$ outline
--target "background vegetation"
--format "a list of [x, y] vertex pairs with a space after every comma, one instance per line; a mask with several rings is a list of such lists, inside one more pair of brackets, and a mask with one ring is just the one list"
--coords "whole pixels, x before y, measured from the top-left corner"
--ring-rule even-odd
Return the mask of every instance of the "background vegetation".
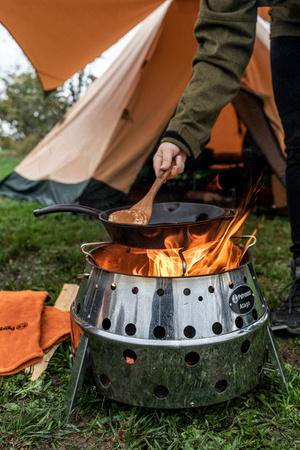
[[[71, 351], [70, 341], [65, 341], [55, 353], [46, 371], [38, 381], [31, 382], [23, 370], [18, 374], [0, 378], [0, 449], [201, 449], [300, 449], [300, 339], [277, 339], [290, 388], [290, 395], [285, 397], [274, 373], [266, 375], [259, 386], [244, 395], [217, 405], [186, 410], [153, 410], [116, 403], [98, 396], [89, 377], [85, 381], [81, 397], [74, 419], [68, 423], [62, 415], [63, 404], [72, 367], [69, 358]], [[32, 213], [40, 204], [0, 197], [0, 266], [0, 290], [48, 290], [54, 303], [64, 283], [78, 283], [76, 275], [84, 270], [85, 262], [79, 246], [83, 243], [108, 239], [100, 221], [69, 215], [59, 214], [35, 218]], [[257, 227], [257, 244], [252, 249], [255, 269], [261, 288], [272, 310], [278, 305], [278, 292], [290, 281], [289, 226], [287, 219], [278, 217], [272, 219], [251, 215], [247, 221], [244, 232], [251, 233]], [[17, 161], [0, 151], [0, 180], [12, 169]]]
[[77, 74], [65, 83], [65, 85], [46, 95], [44, 93], [40, 83], [36, 74], [33, 70], [23, 73], [17, 73], [13, 71], [0, 78], [2, 88], [0, 92], [0, 150], [9, 150], [15, 154], [23, 156], [31, 151], [38, 142], [53, 128], [56, 123], [60, 121], [71, 106], [76, 102], [93, 80], [95, 78], [87, 68]]

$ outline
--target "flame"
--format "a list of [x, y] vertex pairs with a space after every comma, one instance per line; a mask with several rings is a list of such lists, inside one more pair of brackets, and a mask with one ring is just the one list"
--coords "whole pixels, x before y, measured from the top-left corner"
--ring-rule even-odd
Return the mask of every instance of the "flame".
[[[245, 249], [237, 245], [238, 241], [236, 236], [241, 233], [241, 229], [249, 212], [242, 214], [239, 210], [231, 221], [226, 221], [222, 222], [214, 240], [208, 240], [208, 233], [199, 236], [189, 233], [189, 244], [186, 249], [181, 249], [178, 245], [179, 240], [178, 235], [170, 236], [166, 239], [165, 244], [166, 249], [162, 250], [150, 249], [139, 249], [127, 247], [118, 244], [112, 243], [98, 249], [93, 253], [93, 257], [98, 265], [103, 269], [120, 273], [144, 276], [167, 277], [195, 276], [222, 272], [233, 269], [239, 266]], [[183, 257], [186, 264], [186, 269], [183, 274]]]
[[126, 359], [125, 357], [127, 363], [132, 364], [134, 364], [135, 360], [134, 362], [134, 359], [127, 356], [126, 355]]
[[212, 241], [209, 233], [198, 235], [188, 232], [188, 244], [186, 248], [181, 248], [179, 243], [183, 241], [178, 234], [168, 236], [164, 243], [165, 250], [147, 249], [138, 249], [124, 246], [114, 243], [110, 243], [93, 251], [93, 258], [97, 265], [103, 269], [118, 273], [144, 276], [167, 277], [196, 276], [223, 272], [238, 267], [248, 246], [248, 241], [244, 247], [240, 246], [242, 227], [250, 211], [249, 207], [250, 201], [254, 199], [259, 191], [258, 187], [260, 179], [249, 191], [246, 197], [241, 203], [232, 220], [226, 219], [221, 222], [215, 237]]
[[[222, 224], [214, 240], [210, 241], [206, 239], [207, 235], [197, 236], [190, 235], [190, 245], [182, 252], [186, 265], [185, 276], [193, 276], [223, 272], [224, 271], [233, 269], [239, 266], [243, 252], [243, 250], [233, 242], [233, 238], [240, 230], [248, 214], [247, 212], [241, 218], [237, 212], [232, 221], [227, 224]], [[150, 265], [152, 271], [147, 275], [160, 276], [183, 276], [183, 266], [179, 251], [176, 247], [176, 243], [170, 237], [166, 243], [166, 247], [171, 246], [171, 248], [165, 251], [157, 250], [147, 250], [148, 259], [153, 262]], [[143, 275], [137, 271], [136, 275]]]

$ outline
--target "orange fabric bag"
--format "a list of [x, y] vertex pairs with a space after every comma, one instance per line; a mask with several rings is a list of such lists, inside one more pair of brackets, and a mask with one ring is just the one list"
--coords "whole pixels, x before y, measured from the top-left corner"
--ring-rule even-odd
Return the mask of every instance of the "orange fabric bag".
[[0, 375], [8, 375], [16, 373], [42, 359], [44, 355], [44, 351], [53, 345], [61, 342], [70, 336], [70, 313], [65, 311], [61, 311], [53, 307], [43, 305], [49, 294], [45, 291], [32, 291], [28, 290], [15, 292], [0, 291]]
[[42, 313], [41, 328], [40, 343], [40, 347], [45, 351], [54, 345], [62, 342], [70, 337], [70, 311], [62, 311], [54, 307], [48, 306], [44, 306]]

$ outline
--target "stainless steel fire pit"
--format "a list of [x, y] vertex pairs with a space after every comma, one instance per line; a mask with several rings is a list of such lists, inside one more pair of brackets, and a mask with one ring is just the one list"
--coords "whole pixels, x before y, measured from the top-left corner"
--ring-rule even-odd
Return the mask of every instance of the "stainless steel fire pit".
[[251, 261], [252, 257], [249, 251], [245, 254], [241, 265], [237, 268], [226, 272], [192, 277], [148, 277], [115, 273], [101, 268], [94, 263], [97, 247], [88, 254], [86, 267], [76, 300], [72, 303], [71, 314], [73, 319], [83, 332], [78, 350], [66, 400], [66, 410], [71, 411], [81, 382], [83, 369], [89, 361], [98, 392], [105, 397], [133, 405], [160, 408], [187, 408], [218, 403], [245, 393], [257, 385], [268, 363], [268, 354], [274, 355], [277, 374], [284, 377], [269, 326], [269, 310], [259, 287]]

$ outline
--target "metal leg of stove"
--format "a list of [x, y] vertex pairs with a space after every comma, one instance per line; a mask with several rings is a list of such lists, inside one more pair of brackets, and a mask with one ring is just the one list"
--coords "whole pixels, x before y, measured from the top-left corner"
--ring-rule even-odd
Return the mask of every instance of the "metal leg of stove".
[[72, 417], [72, 413], [74, 410], [77, 404], [82, 386], [84, 377], [87, 367], [89, 358], [88, 355], [88, 349], [89, 339], [85, 336], [81, 334], [79, 344], [77, 350], [73, 368], [71, 374], [70, 380], [68, 386], [64, 404], [64, 414], [68, 421]]
[[[266, 371], [270, 371], [275, 372], [277, 376], [282, 389], [287, 396], [289, 394], [289, 390], [288, 383], [285, 376], [284, 368], [281, 361], [277, 345], [275, 341], [273, 333], [270, 327], [268, 327], [268, 334], [267, 339], [268, 351], [270, 359], [270, 364], [267, 363], [264, 369]], [[267, 366], [273, 367], [271, 368]]]

